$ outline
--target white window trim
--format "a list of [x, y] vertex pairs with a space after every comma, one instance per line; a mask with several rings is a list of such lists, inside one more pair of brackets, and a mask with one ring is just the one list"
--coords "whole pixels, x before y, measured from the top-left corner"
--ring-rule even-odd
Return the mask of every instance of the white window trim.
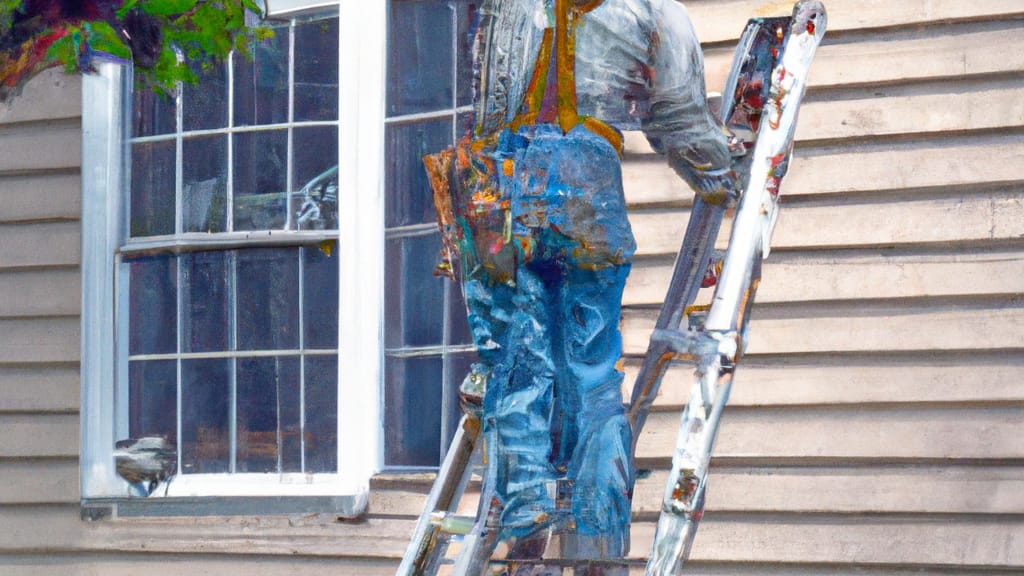
[[[170, 485], [167, 496], [235, 497], [240, 496], [327, 496], [345, 508], [339, 512], [353, 516], [361, 514], [367, 505], [370, 477], [383, 468], [383, 425], [382, 421], [384, 232], [384, 150], [386, 1], [339, 3], [339, 191], [339, 276], [338, 473], [309, 476], [302, 474], [180, 475]], [[126, 423], [118, 423], [117, 381], [125, 359], [118, 359], [115, 254], [125, 244], [123, 225], [127, 213], [129, 117], [131, 67], [122, 63], [101, 60], [95, 74], [84, 75], [82, 91], [82, 158], [81, 491], [83, 505], [114, 506], [128, 497], [128, 484], [115, 473], [113, 447]], [[161, 499], [131, 498], [134, 504]]]

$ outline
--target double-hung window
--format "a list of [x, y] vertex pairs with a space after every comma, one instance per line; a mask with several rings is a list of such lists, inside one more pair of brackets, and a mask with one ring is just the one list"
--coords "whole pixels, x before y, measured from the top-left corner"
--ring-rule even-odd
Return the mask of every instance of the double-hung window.
[[[248, 58], [236, 53], [227, 63], [194, 67], [202, 80], [167, 98], [133, 89], [128, 66], [102, 63], [99, 75], [86, 77], [83, 90], [83, 208], [82, 493], [85, 504], [125, 515], [191, 507], [197, 513], [314, 509], [359, 514], [365, 505], [369, 476], [378, 471], [437, 467], [459, 417], [457, 388], [474, 358], [458, 286], [432, 274], [441, 246], [421, 156], [454, 142], [472, 123], [469, 55], [475, 6], [466, 0], [392, 0], [386, 4], [346, 3], [288, 14], [266, 21], [275, 33]], [[149, 496], [117, 475], [112, 451], [117, 440], [162, 435], [175, 450], [175, 477]], [[259, 507], [237, 507], [241, 497], [265, 498]]]

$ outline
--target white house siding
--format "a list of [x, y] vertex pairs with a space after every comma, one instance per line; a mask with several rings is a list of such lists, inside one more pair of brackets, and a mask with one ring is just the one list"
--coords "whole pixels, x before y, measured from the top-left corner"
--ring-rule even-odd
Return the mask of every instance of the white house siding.
[[[1019, 0], [831, 0], [829, 33], [815, 63], [798, 133], [797, 152], [783, 190], [785, 202], [758, 297], [748, 354], [738, 372], [716, 451], [705, 518], [695, 542], [689, 573], [701, 575], [984, 575], [1024, 573], [1024, 175], [1024, 3]], [[14, 104], [0, 109], [0, 494], [0, 575], [248, 574], [392, 574], [430, 483], [422, 477], [380, 477], [366, 519], [350, 524], [325, 516], [80, 521], [78, 504], [79, 196], [79, 81], [53, 72], [36, 79]], [[627, 372], [633, 375], [666, 285], [692, 196], [637, 135], [629, 135], [625, 174], [640, 251], [626, 295]], [[679, 368], [670, 373], [638, 449], [642, 466], [656, 471], [636, 487], [633, 555], [647, 554], [687, 374]], [[710, 87], [722, 86], [737, 33], [750, 15], [785, 13], [789, 2], [691, 0], [687, 5], [706, 44]]]

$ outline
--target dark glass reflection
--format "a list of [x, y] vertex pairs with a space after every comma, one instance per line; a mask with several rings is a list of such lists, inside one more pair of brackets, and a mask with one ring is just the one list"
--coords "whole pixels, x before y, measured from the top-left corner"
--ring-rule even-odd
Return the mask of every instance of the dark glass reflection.
[[227, 136], [218, 135], [183, 139], [183, 181], [182, 200], [184, 205], [183, 212], [183, 227], [185, 232], [222, 232], [226, 230], [227, 156]]
[[411, 124], [390, 125], [385, 129], [387, 173], [386, 196], [386, 225], [390, 227], [435, 222], [436, 216], [432, 193], [422, 159], [425, 154], [440, 151], [453, 142], [451, 118]]
[[182, 346], [184, 352], [198, 352], [221, 351], [228, 349], [230, 320], [229, 309], [229, 260], [227, 252], [213, 251], [185, 254], [180, 256], [182, 269], [184, 314], [182, 320]]
[[175, 230], [175, 168], [176, 146], [175, 141], [160, 141], [162, 142], [138, 143], [132, 145], [131, 158], [132, 162], [130, 210], [130, 235], [134, 237], [173, 234]]
[[176, 129], [176, 108], [175, 99], [171, 96], [160, 95], [151, 90], [145, 89], [138, 89], [133, 91], [132, 118], [132, 137], [141, 137], [173, 133]]
[[129, 355], [173, 353], [177, 351], [177, 269], [175, 256], [165, 256], [140, 257], [127, 263], [129, 271]]
[[385, 416], [385, 464], [389, 466], [437, 466], [440, 461], [440, 449], [442, 406], [442, 361], [439, 357], [405, 358], [388, 357], [386, 361]]
[[287, 216], [287, 195], [286, 186], [287, 164], [287, 130], [274, 130], [234, 134], [234, 179], [233, 184], [234, 196], [234, 226], [236, 230], [264, 230], [284, 228]]
[[385, 312], [386, 334], [386, 347], [391, 348], [406, 346], [429, 346], [442, 344], [444, 312], [444, 283], [449, 280], [431, 275], [439, 259], [441, 244], [439, 233], [429, 235], [387, 240], [386, 248], [386, 307]]
[[337, 472], [337, 454], [338, 364], [336, 355], [306, 357], [304, 361], [305, 365], [305, 472]]
[[294, 29], [295, 39], [295, 54], [303, 55], [294, 62], [294, 121], [314, 120], [338, 120], [338, 49], [339, 29], [337, 17], [296, 24]]
[[310, 247], [302, 248], [303, 268], [303, 329], [304, 349], [336, 349], [338, 340], [339, 274], [337, 253], [335, 245], [329, 244], [330, 253], [318, 247]]
[[257, 357], [237, 359], [237, 472], [301, 472], [301, 447], [300, 374], [298, 357]]
[[457, 80], [457, 106], [471, 105], [473, 96], [473, 72], [472, 53], [476, 28], [475, 24], [478, 17], [477, 8], [477, 3], [464, 0], [455, 1], [457, 16], [457, 34], [456, 38], [458, 63], [456, 68]]
[[233, 57], [234, 75], [234, 110], [233, 125], [240, 126], [262, 124], [285, 123], [288, 119], [288, 56], [289, 32], [287, 26], [272, 26], [274, 36], [254, 45], [252, 54], [248, 56], [236, 52]]
[[158, 360], [154, 361], [129, 361], [129, 436], [136, 439], [145, 436], [164, 436], [172, 446], [177, 444], [177, 364], [175, 360]]
[[388, 29], [387, 98], [387, 113], [390, 116], [430, 111], [451, 107], [453, 103], [453, 9], [447, 0], [413, 2], [391, 2]]
[[239, 350], [282, 350], [297, 349], [299, 342], [298, 334], [299, 302], [298, 296], [299, 278], [297, 248], [244, 249], [237, 252], [237, 346]]
[[227, 126], [227, 63], [193, 62], [190, 67], [198, 77], [198, 83], [192, 84], [186, 83], [182, 85], [182, 98], [183, 130], [187, 131], [223, 128]]
[[230, 371], [233, 360], [227, 359], [182, 360], [182, 438], [181, 447], [182, 473], [216, 473], [229, 471], [231, 446], [229, 418], [230, 398]]

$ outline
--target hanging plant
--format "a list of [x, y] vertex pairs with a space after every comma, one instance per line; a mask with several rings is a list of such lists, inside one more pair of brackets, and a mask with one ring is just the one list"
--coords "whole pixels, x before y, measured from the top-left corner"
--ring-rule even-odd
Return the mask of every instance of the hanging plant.
[[273, 32], [257, 24], [263, 10], [257, 0], [0, 0], [0, 101], [6, 100], [30, 79], [44, 69], [61, 65], [70, 73], [92, 72], [97, 54], [107, 54], [133, 62], [140, 82], [161, 93], [170, 94], [178, 82], [193, 83], [197, 81], [193, 65], [208, 66], [224, 59], [234, 50], [247, 55], [251, 53], [252, 42], [268, 38]]

